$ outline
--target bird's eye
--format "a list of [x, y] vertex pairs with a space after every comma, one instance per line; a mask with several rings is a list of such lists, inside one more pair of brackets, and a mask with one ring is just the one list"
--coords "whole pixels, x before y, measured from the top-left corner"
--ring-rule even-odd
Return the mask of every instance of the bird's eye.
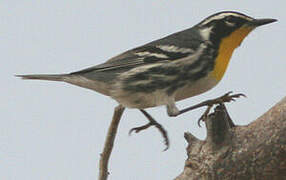
[[234, 24], [236, 23], [234, 23], [232, 18], [229, 16], [225, 18], [225, 23], [226, 25], [231, 27], [236, 25]]
[[225, 16], [225, 21], [229, 21], [228, 22], [232, 20], [232, 17], [231, 16], [227, 16], [226, 18]]

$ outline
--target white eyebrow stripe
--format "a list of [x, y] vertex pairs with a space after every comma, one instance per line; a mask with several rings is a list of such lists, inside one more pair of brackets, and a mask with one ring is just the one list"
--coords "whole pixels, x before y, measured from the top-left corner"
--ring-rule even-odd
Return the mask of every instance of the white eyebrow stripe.
[[194, 51], [193, 49], [187, 48], [183, 48], [172, 45], [158, 45], [160, 46], [155, 46], [158, 48], [162, 50], [167, 52], [182, 53], [193, 53]]
[[155, 53], [151, 53], [147, 51], [142, 51], [144, 52], [139, 52], [135, 53], [136, 55], [141, 56], [145, 56], [149, 57], [153, 56], [159, 58], [167, 58], [169, 57], [163, 54]]
[[234, 13], [221, 13], [223, 14], [219, 14], [215, 16], [211, 17], [207, 19], [203, 22], [200, 24], [204, 25], [214, 20], [219, 20], [225, 18], [227, 16], [232, 16], [241, 17], [248, 20], [253, 20], [249, 17]]

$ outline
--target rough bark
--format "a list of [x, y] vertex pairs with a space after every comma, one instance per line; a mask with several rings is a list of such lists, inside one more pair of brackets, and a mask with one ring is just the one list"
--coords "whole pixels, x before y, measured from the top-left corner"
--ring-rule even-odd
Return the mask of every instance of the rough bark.
[[185, 133], [185, 138], [188, 142], [187, 153], [188, 157], [183, 171], [175, 180], [184, 180], [209, 179], [213, 180], [220, 179], [273, 179], [286, 179], [286, 96], [284, 99], [259, 118], [247, 126], [234, 126], [223, 104], [216, 107], [215, 112], [209, 115], [206, 121], [207, 133], [207, 138], [203, 141], [199, 140], [190, 133]]

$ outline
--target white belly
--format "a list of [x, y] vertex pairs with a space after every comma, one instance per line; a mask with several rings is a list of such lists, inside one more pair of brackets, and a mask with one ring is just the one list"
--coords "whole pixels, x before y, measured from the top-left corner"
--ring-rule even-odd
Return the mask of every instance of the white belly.
[[163, 105], [167, 105], [172, 99], [176, 101], [182, 100], [191, 97], [198, 95], [207, 91], [214, 87], [218, 82], [217, 82], [213, 77], [209, 76], [201, 79], [195, 83], [191, 82], [188, 84], [177, 90], [172, 97], [168, 96], [166, 92], [166, 89], [162, 89], [149, 93], [136, 92], [132, 93], [127, 93], [123, 91], [117, 90], [113, 92], [111, 96], [117, 101], [121, 104], [126, 107], [133, 108], [137, 108], [141, 109], [158, 106]]
[[175, 101], [178, 101], [191, 97], [201, 94], [211, 89], [216, 86], [218, 82], [216, 79], [209, 75], [208, 77], [201, 79], [195, 83], [191, 83], [186, 86], [185, 86], [182, 88], [177, 90], [176, 93], [175, 97]]

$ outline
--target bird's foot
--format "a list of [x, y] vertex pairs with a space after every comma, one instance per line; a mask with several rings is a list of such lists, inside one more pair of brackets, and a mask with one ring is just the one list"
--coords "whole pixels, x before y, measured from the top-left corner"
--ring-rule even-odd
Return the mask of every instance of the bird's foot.
[[200, 121], [205, 121], [212, 107], [217, 104], [221, 104], [224, 105], [224, 103], [229, 102], [236, 101], [236, 99], [241, 97], [245, 97], [247, 96], [241, 93], [230, 95], [234, 92], [231, 91], [217, 98], [205, 101], [199, 104], [204, 104], [202, 105], [207, 106], [207, 108], [203, 114], [199, 119], [198, 122], [198, 126], [201, 127], [200, 123], [202, 122]]
[[142, 131], [143, 130], [147, 129], [152, 126], [153, 126], [158, 129], [161, 134], [162, 135], [164, 139], [164, 143], [166, 146], [166, 148], [162, 151], [166, 151], [169, 147], [169, 139], [167, 133], [167, 132], [161, 124], [159, 123], [150, 115], [144, 110], [139, 110], [146, 116], [149, 121], [149, 123], [145, 124], [145, 125], [133, 128], [129, 131], [129, 135], [133, 134], [131, 133], [133, 132], [138, 133]]
[[203, 103], [207, 105], [208, 106], [212, 106], [216, 104], [222, 104], [227, 102], [236, 101], [236, 99], [241, 97], [245, 97], [247, 96], [241, 93], [230, 95], [234, 92], [231, 91], [227, 93], [222, 96], [221, 96], [217, 98], [205, 101]]

